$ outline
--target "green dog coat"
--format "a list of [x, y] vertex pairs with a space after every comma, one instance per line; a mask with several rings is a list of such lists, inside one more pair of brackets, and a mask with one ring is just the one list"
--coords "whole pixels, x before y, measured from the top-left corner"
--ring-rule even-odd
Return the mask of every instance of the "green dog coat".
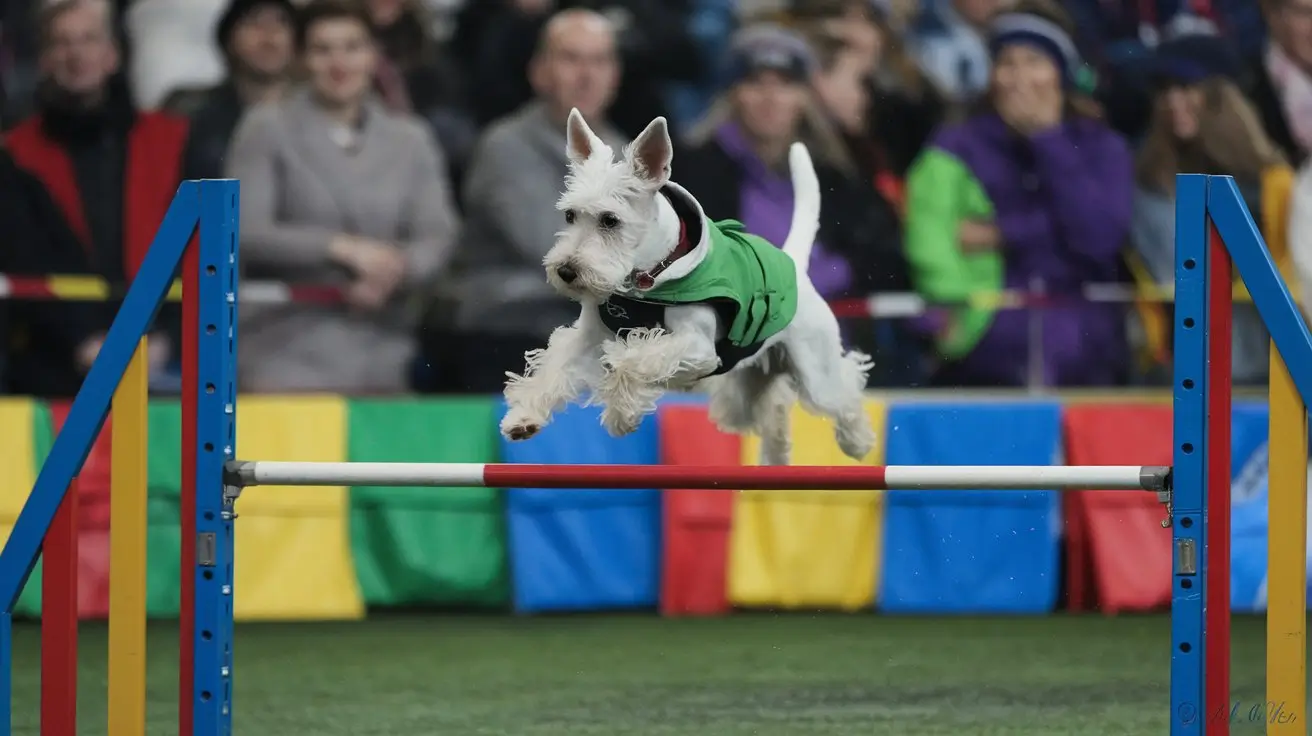
[[602, 323], [617, 334], [630, 329], [663, 327], [664, 309], [670, 306], [702, 304], [712, 307], [729, 327], [726, 336], [715, 345], [721, 366], [711, 375], [722, 374], [760, 350], [763, 343], [786, 327], [797, 313], [798, 289], [796, 267], [789, 256], [763, 238], [745, 232], [743, 224], [735, 220], [701, 221], [708, 224], [710, 249], [703, 259], [688, 275], [661, 283], [643, 292], [640, 298], [616, 294], [597, 306]]

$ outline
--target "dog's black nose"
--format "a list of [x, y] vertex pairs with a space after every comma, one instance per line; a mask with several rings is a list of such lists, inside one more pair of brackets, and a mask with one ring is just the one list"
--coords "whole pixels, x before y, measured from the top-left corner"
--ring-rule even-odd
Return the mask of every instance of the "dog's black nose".
[[577, 277], [577, 272], [570, 265], [561, 265], [556, 270], [557, 275], [564, 283], [572, 283]]

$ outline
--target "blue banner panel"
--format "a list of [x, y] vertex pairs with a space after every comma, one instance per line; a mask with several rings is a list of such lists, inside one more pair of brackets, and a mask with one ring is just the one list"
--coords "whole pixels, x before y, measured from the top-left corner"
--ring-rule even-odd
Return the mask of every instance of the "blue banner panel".
[[[655, 607], [658, 599], [661, 529], [660, 490], [507, 489], [508, 538], [513, 606], [519, 612], [571, 611], [645, 607]], [[656, 416], [648, 417], [636, 432], [623, 438], [611, 438], [599, 424], [600, 409], [573, 407], [558, 416], [537, 436], [525, 442], [502, 442], [503, 460], [508, 463], [591, 464], [657, 464], [659, 460]]]
[[1263, 612], [1267, 606], [1268, 516], [1268, 410], [1266, 404], [1235, 404], [1233, 411], [1232, 436], [1232, 490], [1231, 595], [1232, 611], [1246, 613]]
[[[1044, 613], [1054, 610], [1058, 592], [1059, 496], [1053, 491], [890, 491], [886, 498], [882, 585], [878, 609], [892, 613]], [[1059, 403], [894, 405], [888, 412], [886, 462], [890, 465], [1052, 465], [1060, 454], [1060, 404]]]

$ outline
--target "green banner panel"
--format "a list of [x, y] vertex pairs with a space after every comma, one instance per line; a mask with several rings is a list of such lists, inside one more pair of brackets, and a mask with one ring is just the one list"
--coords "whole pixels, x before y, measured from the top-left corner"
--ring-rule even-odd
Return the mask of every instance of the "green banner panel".
[[176, 617], [180, 608], [180, 563], [181, 425], [180, 403], [175, 400], [151, 400], [148, 409], [148, 474], [147, 615], [153, 618]]
[[[53, 443], [54, 436], [51, 416], [47, 405], [40, 401], [33, 401], [32, 428], [33, 466], [38, 473]], [[13, 613], [15, 617], [34, 617], [39, 616], [41, 604], [42, 588], [41, 579], [42, 561], [39, 556], [36, 565], [14, 607]]]
[[[428, 605], [505, 606], [509, 598], [503, 506], [499, 490], [480, 488], [429, 489], [362, 487], [351, 491], [351, 543], [355, 566], [365, 601], [371, 605], [394, 606]], [[349, 403], [348, 461], [437, 462], [496, 462], [498, 454], [497, 423], [499, 403], [495, 398], [473, 397], [463, 398], [383, 400], [354, 400]]]

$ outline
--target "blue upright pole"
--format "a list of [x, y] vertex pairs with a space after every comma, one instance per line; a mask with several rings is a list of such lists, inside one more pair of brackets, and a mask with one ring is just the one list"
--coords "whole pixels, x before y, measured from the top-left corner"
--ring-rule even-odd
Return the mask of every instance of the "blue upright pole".
[[224, 464], [235, 457], [236, 423], [236, 319], [237, 311], [239, 188], [237, 180], [205, 180], [200, 182], [199, 269], [197, 344], [196, 512], [195, 629], [193, 687], [193, 736], [230, 736], [232, 727], [234, 496], [226, 492], [223, 480]]
[[1204, 702], [1204, 587], [1206, 564], [1206, 458], [1208, 451], [1228, 451], [1228, 448], [1209, 448], [1206, 444], [1205, 422], [1207, 401], [1206, 340], [1207, 328], [1206, 287], [1207, 199], [1208, 177], [1201, 175], [1178, 175], [1176, 183], [1174, 358], [1173, 410], [1174, 432], [1172, 506], [1173, 554], [1171, 628], [1171, 736], [1197, 736], [1203, 733], [1210, 707], [1221, 706]]

